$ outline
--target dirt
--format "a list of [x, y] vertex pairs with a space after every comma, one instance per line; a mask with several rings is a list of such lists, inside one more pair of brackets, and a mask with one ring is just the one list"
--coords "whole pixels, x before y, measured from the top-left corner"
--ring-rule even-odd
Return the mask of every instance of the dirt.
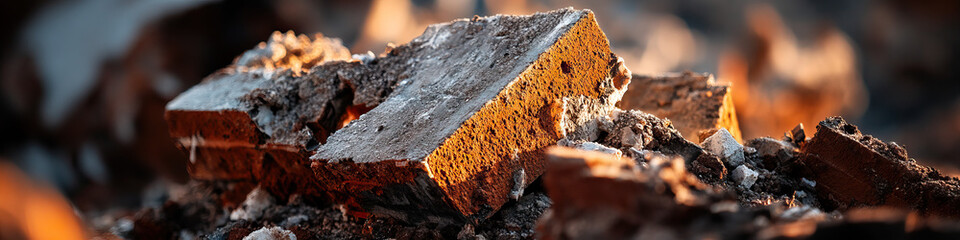
[[[189, 184], [189, 192], [178, 198], [167, 201], [160, 207], [144, 209], [126, 216], [119, 216], [112, 232], [108, 229], [101, 229], [105, 233], [127, 238], [173, 239], [187, 237], [195, 237], [205, 239], [241, 239], [259, 228], [277, 226], [290, 231], [300, 239], [453, 239], [531, 239], [534, 235], [535, 224], [540, 215], [551, 205], [551, 201], [536, 183], [526, 193], [516, 201], [511, 201], [490, 218], [476, 225], [411, 224], [396, 219], [374, 217], [363, 219], [347, 215], [340, 206], [320, 204], [306, 200], [298, 196], [291, 197], [288, 201], [272, 205], [265, 209], [262, 216], [255, 220], [229, 220], [229, 212], [234, 210], [244, 196], [237, 197], [237, 192], [250, 191], [249, 187], [235, 187], [247, 184], [210, 181], [194, 181]], [[132, 221], [132, 228], [118, 230], [124, 221]]]

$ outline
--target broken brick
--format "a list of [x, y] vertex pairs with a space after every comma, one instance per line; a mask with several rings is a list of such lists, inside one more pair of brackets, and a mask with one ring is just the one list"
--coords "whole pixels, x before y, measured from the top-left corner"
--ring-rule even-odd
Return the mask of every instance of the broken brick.
[[[303, 159], [310, 145], [316, 145], [315, 131], [310, 131], [301, 119], [316, 115], [328, 114], [321, 103], [318, 110], [303, 112], [294, 112], [294, 104], [280, 101], [286, 99], [282, 94], [271, 89], [285, 82], [301, 82], [301, 74], [309, 74], [308, 68], [328, 61], [349, 59], [349, 52], [337, 40], [317, 36], [311, 41], [309, 37], [275, 32], [269, 41], [241, 55], [232, 65], [213, 74], [200, 84], [193, 87], [168, 103], [165, 114], [170, 134], [182, 149], [189, 153], [188, 170], [194, 179], [256, 179], [262, 173], [265, 155], [274, 161], [283, 161], [291, 154]], [[330, 102], [338, 92], [338, 87], [328, 85], [312, 89], [316, 94], [310, 98]], [[275, 101], [263, 101], [264, 97]]]
[[740, 186], [744, 188], [748, 189], [754, 185], [758, 178], [759, 174], [745, 165], [741, 165], [732, 172], [731, 176], [734, 181]]
[[[485, 219], [506, 202], [517, 185], [529, 184], [544, 171], [543, 150], [563, 137], [558, 122], [558, 101], [565, 97], [581, 96], [613, 102], [614, 93], [626, 87], [614, 85], [615, 80], [627, 85], [629, 77], [620, 76], [622, 65], [610, 51], [607, 40], [589, 10], [564, 9], [530, 16], [500, 16], [457, 20], [428, 27], [424, 34], [402, 47], [410, 57], [403, 58], [411, 67], [387, 100], [331, 135], [312, 157], [314, 170], [323, 188], [375, 214], [397, 217], [408, 221], [456, 219], [474, 221]], [[515, 181], [514, 173], [523, 171], [523, 181]], [[387, 56], [372, 61], [390, 61], [396, 56]]]
[[[171, 135], [189, 156], [188, 170], [193, 178], [209, 180], [253, 180], [262, 184], [266, 190], [281, 198], [296, 193], [313, 201], [326, 199], [326, 193], [321, 191], [310, 167], [309, 156], [331, 133], [383, 101], [409, 67], [405, 57], [351, 59], [348, 51], [336, 40], [317, 35], [313, 40], [305, 36], [275, 33], [270, 40], [238, 57], [232, 65], [210, 76], [202, 83], [183, 93], [167, 105], [166, 117]], [[404, 47], [387, 51], [382, 55], [397, 55], [404, 53]]]
[[671, 159], [662, 154], [650, 159], [646, 167], [639, 167], [633, 160], [593, 151], [586, 151], [563, 147], [553, 147], [547, 153], [550, 161], [549, 170], [544, 176], [543, 183], [553, 203], [551, 210], [544, 214], [538, 224], [538, 239], [607, 239], [654, 238], [680, 239], [710, 237], [725, 231], [735, 232], [739, 230], [724, 229], [725, 223], [754, 221], [749, 213], [742, 214], [711, 215], [712, 209], [728, 208], [732, 204], [732, 212], [737, 210], [736, 202], [721, 200], [719, 194], [684, 170], [684, 161], [678, 158]]
[[655, 76], [634, 75], [621, 103], [622, 109], [635, 109], [650, 113], [660, 118], [669, 119], [688, 140], [699, 143], [698, 135], [702, 132], [720, 128], [728, 129], [737, 141], [741, 141], [741, 135], [732, 100], [732, 94], [730, 85], [715, 82], [713, 75], [688, 72], [683, 73], [672, 73]]
[[856, 126], [847, 123], [840, 117], [830, 117], [820, 123], [814, 136], [805, 142], [801, 148], [801, 159], [806, 177], [815, 182], [821, 203], [830, 208], [846, 209], [851, 207], [879, 205], [914, 209], [923, 214], [960, 217], [960, 179], [944, 175], [932, 168], [920, 165], [913, 159], [908, 157], [906, 150], [894, 143], [885, 143], [869, 135], [863, 135]]
[[[649, 207], [640, 202], [649, 191], [642, 186], [642, 179], [634, 172], [635, 164], [631, 159], [618, 157], [614, 155], [561, 147], [550, 148], [547, 153], [550, 160], [549, 170], [544, 177], [544, 185], [553, 203], [551, 212], [547, 213], [539, 223], [540, 238], [549, 239], [584, 238], [605, 236], [610, 237], [619, 232], [609, 228], [617, 227], [612, 224], [605, 226], [593, 226], [574, 231], [565, 230], [569, 225], [584, 224], [592, 224], [584, 221], [614, 219], [631, 216], [633, 212], [639, 212], [640, 208]], [[633, 216], [635, 222], [643, 219], [642, 215]], [[662, 203], [649, 206], [658, 208]], [[654, 204], [660, 201], [649, 201]]]

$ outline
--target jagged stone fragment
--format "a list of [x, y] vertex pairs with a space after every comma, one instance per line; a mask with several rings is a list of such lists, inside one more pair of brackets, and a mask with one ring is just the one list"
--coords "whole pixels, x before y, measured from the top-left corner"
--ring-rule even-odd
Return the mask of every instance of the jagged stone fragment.
[[699, 142], [699, 136], [701, 132], [719, 128], [726, 128], [738, 141], [742, 139], [732, 100], [732, 92], [729, 85], [715, 82], [713, 75], [688, 72], [683, 73], [670, 73], [654, 76], [634, 75], [621, 103], [622, 109], [635, 109], [650, 113], [658, 117], [671, 120], [684, 137], [693, 142]]
[[743, 147], [726, 129], [720, 129], [711, 136], [705, 139], [702, 144], [703, 148], [712, 153], [719, 156], [729, 164], [734, 167], [742, 165], [744, 163], [745, 159]]
[[[449, 23], [433, 25], [407, 45], [400, 46], [401, 53], [371, 60], [375, 62], [403, 59], [410, 66], [391, 95], [381, 104], [331, 135], [312, 157], [314, 171], [324, 189], [375, 214], [391, 216], [409, 221], [457, 219], [476, 222], [489, 216], [506, 202], [517, 185], [528, 185], [545, 170], [544, 149], [564, 136], [561, 126], [562, 98], [579, 96], [614, 104], [630, 78], [623, 75], [622, 63], [610, 52], [608, 42], [589, 10], [564, 9], [530, 16], [500, 16], [457, 20]], [[523, 172], [522, 182], [514, 177], [516, 172]]]
[[846, 122], [840, 117], [831, 117], [819, 123], [815, 135], [801, 146], [801, 159], [806, 177], [814, 181], [821, 203], [830, 208], [842, 208], [881, 205], [915, 209], [923, 214], [960, 217], [960, 180], [940, 173], [935, 169], [918, 164], [914, 159], [908, 157], [906, 150], [894, 143], [885, 143], [869, 135], [863, 135], [857, 127]]
[[744, 188], [748, 189], [754, 185], [758, 178], [759, 174], [745, 165], [741, 165], [732, 172], [731, 176], [735, 183]]

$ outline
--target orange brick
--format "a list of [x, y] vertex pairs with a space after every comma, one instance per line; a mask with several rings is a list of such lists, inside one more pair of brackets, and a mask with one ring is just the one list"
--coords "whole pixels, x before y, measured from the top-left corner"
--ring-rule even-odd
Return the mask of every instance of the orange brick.
[[314, 156], [313, 168], [323, 188], [359, 205], [375, 214], [392, 216], [411, 221], [448, 219], [478, 221], [487, 218], [507, 201], [512, 189], [526, 186], [544, 172], [545, 162], [543, 151], [563, 136], [555, 103], [566, 97], [584, 96], [613, 104], [629, 80], [616, 57], [610, 52], [608, 42], [589, 10], [564, 9], [530, 16], [501, 16], [467, 19], [431, 26], [419, 37], [401, 48], [400, 57], [410, 55], [414, 66], [387, 100], [333, 134]]
[[[260, 177], [265, 149], [283, 149], [287, 152], [299, 154], [301, 159], [308, 155], [307, 148], [311, 141], [317, 141], [321, 131], [311, 131], [307, 129], [310, 122], [319, 122], [318, 117], [309, 118], [305, 121], [290, 118], [303, 117], [292, 114], [283, 115], [284, 108], [294, 108], [279, 103], [260, 100], [262, 95], [269, 95], [278, 99], [285, 99], [273, 90], [280, 82], [303, 81], [301, 75], [310, 73], [309, 68], [329, 61], [350, 59], [349, 51], [335, 39], [326, 38], [319, 35], [312, 38], [303, 35], [297, 36], [290, 32], [283, 34], [275, 32], [269, 41], [264, 42], [237, 58], [233, 64], [217, 72], [168, 103], [165, 116], [170, 134], [189, 155], [188, 169], [194, 179], [255, 179]], [[336, 95], [337, 87], [318, 84], [322, 93], [315, 97], [328, 102]], [[282, 121], [285, 125], [275, 126]]]
[[[302, 35], [296, 36], [291, 32], [284, 34], [277, 32], [267, 41], [239, 56], [233, 64], [209, 76], [203, 82], [183, 93], [167, 105], [165, 115], [170, 135], [189, 156], [188, 171], [193, 179], [216, 180], [241, 180], [263, 183], [267, 190], [282, 197], [295, 192], [305, 195], [321, 195], [307, 161], [311, 151], [331, 132], [335, 130], [344, 113], [351, 103], [350, 98], [342, 99], [350, 90], [334, 77], [339, 69], [363, 64], [356, 61], [338, 61], [316, 71], [310, 70], [316, 66], [338, 60], [350, 59], [349, 51], [335, 39], [325, 38], [319, 35], [312, 38]], [[298, 96], [300, 92], [313, 92], [305, 97]]]

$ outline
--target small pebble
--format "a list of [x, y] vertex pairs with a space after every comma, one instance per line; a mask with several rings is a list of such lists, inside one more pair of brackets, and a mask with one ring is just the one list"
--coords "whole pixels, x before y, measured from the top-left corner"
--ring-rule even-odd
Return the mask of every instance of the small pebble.
[[749, 168], [745, 165], [741, 165], [736, 168], [731, 176], [735, 182], [738, 182], [741, 187], [749, 189], [755, 183], [758, 178], [759, 174], [755, 171]]

